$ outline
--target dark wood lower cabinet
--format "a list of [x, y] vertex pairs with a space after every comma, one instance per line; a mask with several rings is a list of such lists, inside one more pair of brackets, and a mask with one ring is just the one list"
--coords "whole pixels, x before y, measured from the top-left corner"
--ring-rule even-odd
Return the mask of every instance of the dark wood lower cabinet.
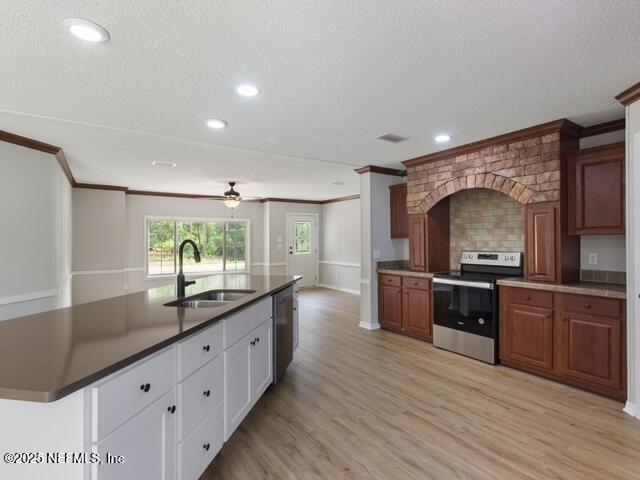
[[553, 293], [509, 287], [500, 287], [500, 356], [503, 364], [541, 375], [621, 400], [626, 399], [625, 307], [622, 300], [561, 293]]
[[425, 340], [432, 341], [432, 317], [431, 280], [427, 278], [420, 278], [396, 275], [378, 274], [378, 312], [379, 322], [382, 328], [394, 331]]
[[379, 322], [381, 327], [399, 332], [402, 331], [402, 288], [398, 286], [380, 284], [378, 292], [378, 306]]
[[403, 306], [402, 310], [403, 318], [403, 329], [406, 334], [427, 340], [432, 340], [431, 315], [431, 292], [429, 288], [430, 282], [427, 280], [423, 282], [415, 280], [410, 277], [405, 277], [403, 289]]
[[506, 307], [506, 316], [501, 326], [502, 330], [502, 357], [506, 360], [525, 366], [548, 371], [553, 371], [553, 310], [510, 303]]
[[[559, 372], [564, 376], [578, 382], [584, 383], [596, 389], [604, 389], [613, 393], [624, 392], [623, 377], [623, 367], [625, 347], [623, 340], [624, 323], [619, 302], [609, 299], [596, 299], [584, 297], [578, 305], [584, 305], [584, 312], [568, 306], [577, 302], [568, 302], [567, 300], [574, 300], [576, 296], [560, 295], [558, 304], [560, 317], [559, 332]], [[594, 301], [600, 304], [610, 303], [612, 307], [603, 309], [603, 313], [592, 313]]]

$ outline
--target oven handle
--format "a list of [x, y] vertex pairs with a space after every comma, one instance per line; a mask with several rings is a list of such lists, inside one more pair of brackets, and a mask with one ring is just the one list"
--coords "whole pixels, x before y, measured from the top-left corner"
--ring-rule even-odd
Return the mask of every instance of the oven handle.
[[437, 277], [433, 279], [433, 283], [450, 285], [463, 286], [474, 288], [478, 288], [488, 290], [494, 290], [494, 284], [486, 282], [475, 282], [459, 280], [453, 280], [442, 278], [437, 278]]

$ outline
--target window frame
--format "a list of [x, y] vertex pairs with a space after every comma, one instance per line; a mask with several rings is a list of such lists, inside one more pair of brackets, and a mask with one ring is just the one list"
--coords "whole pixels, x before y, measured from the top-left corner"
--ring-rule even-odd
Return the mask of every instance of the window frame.
[[[219, 223], [228, 222], [245, 223], [246, 227], [245, 248], [245, 269], [228, 271], [227, 270], [217, 271], [185, 272], [185, 276], [196, 277], [201, 277], [222, 274], [251, 274], [251, 220], [244, 218], [216, 217], [196, 217], [174, 216], [150, 215], [145, 215], [143, 227], [144, 231], [144, 263], [145, 279], [148, 280], [168, 278], [175, 278], [178, 272], [178, 257], [177, 250], [174, 257], [176, 273], [170, 274], [149, 274], [149, 228], [148, 230], [149, 221], [167, 221], [180, 222], [203, 223]], [[226, 250], [223, 259], [223, 268], [226, 268]], [[226, 245], [223, 245], [223, 249], [226, 249]]]

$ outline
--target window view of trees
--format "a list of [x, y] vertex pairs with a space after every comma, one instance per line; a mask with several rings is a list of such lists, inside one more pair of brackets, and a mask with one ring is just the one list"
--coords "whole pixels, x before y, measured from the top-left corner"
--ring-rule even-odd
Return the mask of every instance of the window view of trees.
[[192, 273], [204, 272], [239, 271], [246, 271], [247, 226], [246, 222], [196, 222], [173, 220], [149, 220], [147, 225], [148, 231], [148, 275], [177, 274], [178, 266], [177, 248], [184, 239], [191, 239], [197, 244], [202, 256], [201, 263], [195, 263], [192, 247], [186, 246], [184, 253], [184, 271]]
[[306, 221], [302, 221], [300, 222], [295, 222], [295, 243], [294, 241], [295, 246], [294, 253], [310, 253], [310, 222]]

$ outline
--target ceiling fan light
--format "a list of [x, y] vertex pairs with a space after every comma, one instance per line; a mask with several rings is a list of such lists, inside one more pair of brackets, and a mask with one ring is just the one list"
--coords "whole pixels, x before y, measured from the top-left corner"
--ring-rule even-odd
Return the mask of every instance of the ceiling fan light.
[[235, 182], [229, 182], [230, 189], [224, 193], [225, 200], [224, 198], [223, 203], [229, 208], [233, 209], [237, 207], [241, 202], [240, 193], [234, 190]]
[[240, 203], [240, 200], [237, 198], [226, 198], [223, 202], [227, 207], [232, 209], [237, 207]]

